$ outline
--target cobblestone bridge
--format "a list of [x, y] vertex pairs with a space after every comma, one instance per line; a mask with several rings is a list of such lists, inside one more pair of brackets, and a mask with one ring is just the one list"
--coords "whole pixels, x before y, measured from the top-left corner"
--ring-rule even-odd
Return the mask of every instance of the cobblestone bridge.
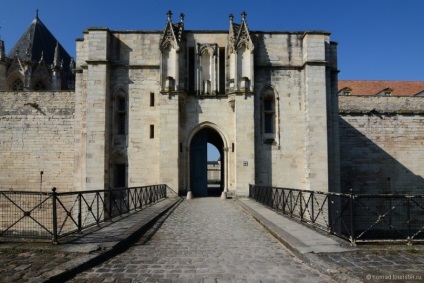
[[172, 213], [165, 216], [141, 239], [125, 252], [97, 266], [78, 275], [70, 282], [332, 282], [330, 278], [317, 272], [301, 262], [279, 242], [268, 233], [239, 206], [234, 201], [224, 201], [218, 198], [200, 198], [182, 202]]

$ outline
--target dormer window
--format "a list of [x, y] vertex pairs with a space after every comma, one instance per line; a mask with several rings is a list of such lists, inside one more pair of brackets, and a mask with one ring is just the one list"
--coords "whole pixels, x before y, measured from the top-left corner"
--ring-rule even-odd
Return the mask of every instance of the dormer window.
[[351, 94], [352, 89], [348, 87], [346, 87], [344, 88], [339, 91], [339, 95], [342, 96], [350, 96]]
[[393, 91], [393, 89], [389, 88], [387, 88], [385, 89], [378, 94], [381, 96], [391, 96]]

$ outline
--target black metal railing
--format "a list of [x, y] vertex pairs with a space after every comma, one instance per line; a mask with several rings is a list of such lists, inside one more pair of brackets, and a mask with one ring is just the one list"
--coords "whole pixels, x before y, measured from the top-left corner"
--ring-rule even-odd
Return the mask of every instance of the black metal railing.
[[51, 239], [55, 244], [62, 237], [96, 225], [98, 226], [105, 221], [112, 221], [128, 213], [140, 210], [167, 197], [167, 192], [170, 188], [166, 184], [148, 186], [116, 189], [73, 192], [58, 192], [54, 187], [51, 193], [47, 193], [16, 191], [0, 191], [0, 237], [44, 239]]
[[385, 242], [402, 241], [409, 244], [424, 241], [424, 195], [386, 195], [382, 194], [376, 195], [368, 195], [348, 194], [281, 188], [249, 185], [249, 197], [281, 213], [347, 240], [354, 244], [358, 242]]

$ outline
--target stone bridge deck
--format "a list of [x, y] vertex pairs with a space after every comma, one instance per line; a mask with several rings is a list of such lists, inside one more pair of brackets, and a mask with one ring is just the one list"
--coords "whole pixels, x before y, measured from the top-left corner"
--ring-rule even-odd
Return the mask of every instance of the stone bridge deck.
[[348, 243], [309, 228], [276, 213], [249, 199], [223, 200], [216, 198], [201, 198], [191, 200], [168, 199], [101, 229], [59, 245], [20, 244], [0, 243], [0, 282], [114, 282], [328, 282], [333, 280], [341, 282], [374, 282], [386, 278], [404, 278], [403, 282], [424, 282], [424, 246], [366, 246], [350, 247]]
[[224, 201], [219, 198], [199, 198], [184, 201], [176, 207], [174, 211], [160, 220], [153, 229], [154, 233], [148, 234], [125, 252], [79, 275], [70, 282], [90, 282], [99, 278], [106, 278], [111, 281], [126, 279], [130, 282], [281, 282], [332, 282], [331, 278], [318, 272], [302, 262], [256, 222], [252, 219], [250, 215], [233, 201], [229, 200]]

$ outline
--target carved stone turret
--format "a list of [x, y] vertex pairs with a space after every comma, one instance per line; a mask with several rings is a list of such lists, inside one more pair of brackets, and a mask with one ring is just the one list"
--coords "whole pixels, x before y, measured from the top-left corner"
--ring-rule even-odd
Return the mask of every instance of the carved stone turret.
[[160, 48], [162, 54], [161, 59], [161, 91], [169, 93], [170, 92], [179, 91], [183, 81], [180, 82], [180, 52], [184, 29], [184, 14], [180, 13], [180, 22], [173, 24], [172, 21], [172, 12], [168, 10], [167, 17], [167, 23], [163, 35], [159, 48]]
[[253, 92], [254, 64], [254, 47], [246, 21], [247, 14], [243, 11], [241, 14], [241, 24], [235, 24], [233, 21], [233, 15], [230, 13], [230, 25], [227, 48], [229, 60], [228, 63], [229, 74], [227, 87], [230, 91], [241, 92]]

